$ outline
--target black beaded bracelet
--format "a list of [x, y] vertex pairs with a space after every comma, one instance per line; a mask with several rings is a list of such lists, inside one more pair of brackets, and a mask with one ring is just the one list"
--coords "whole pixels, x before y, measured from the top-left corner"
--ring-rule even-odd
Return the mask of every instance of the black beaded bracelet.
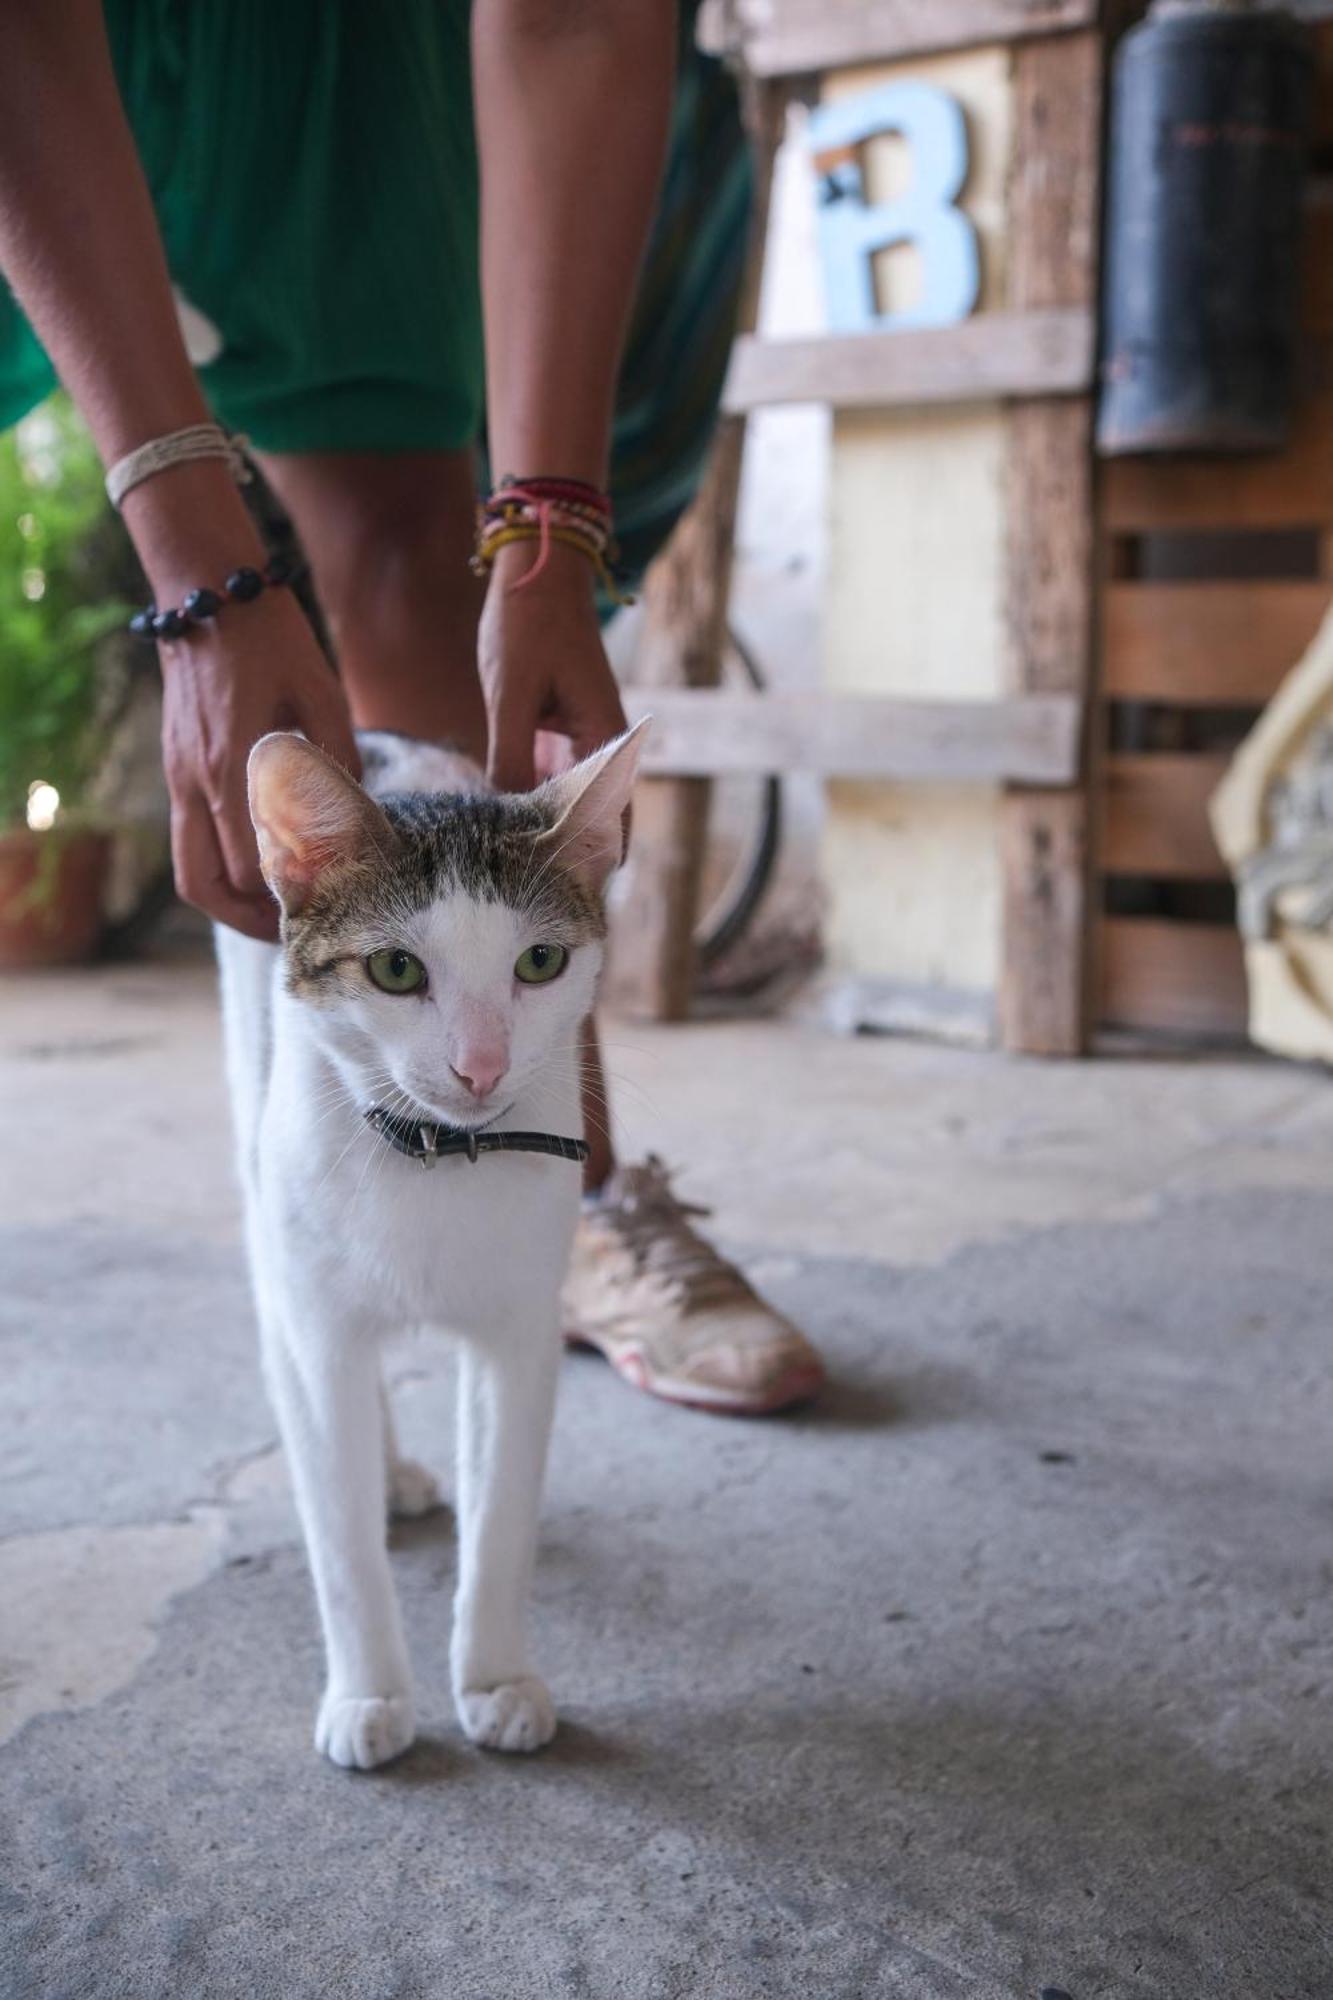
[[268, 561], [262, 571], [249, 566], [240, 567], [227, 577], [221, 592], [208, 587], [199, 587], [189, 592], [179, 607], [160, 609], [152, 603], [131, 616], [128, 628], [131, 633], [146, 640], [175, 639], [185, 635], [192, 627], [212, 620], [220, 613], [227, 601], [242, 603], [253, 601], [266, 589], [286, 586], [295, 579], [297, 565], [285, 556], [275, 556]]

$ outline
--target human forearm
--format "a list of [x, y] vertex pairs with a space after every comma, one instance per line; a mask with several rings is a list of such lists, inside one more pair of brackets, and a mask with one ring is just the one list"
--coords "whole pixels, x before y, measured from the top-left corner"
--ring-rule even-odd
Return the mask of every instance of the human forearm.
[[[180, 336], [166, 264], [147, 187], [117, 90], [99, 0], [28, 0], [0, 8], [0, 266], [91, 429], [106, 464], [150, 438], [205, 419], [208, 413]], [[200, 463], [160, 475], [127, 495], [124, 513], [154, 587], [165, 601], [182, 584], [216, 581], [213, 568], [253, 559], [258, 546], [247, 516], [222, 464]]]
[[[98, 0], [11, 0], [0, 6], [0, 266], [86, 420], [107, 465], [148, 440], [208, 419], [208, 413], [185, 351], [152, 205], [118, 92]], [[246, 803], [245, 760], [252, 743], [269, 729], [298, 727], [354, 769], [356, 754], [342, 697], [298, 609], [283, 592], [273, 590], [256, 602], [226, 605], [219, 616], [162, 645], [164, 761], [172, 800], [172, 848], [178, 888], [217, 919], [262, 937], [273, 935], [277, 917], [259, 871]], [[192, 586], [219, 586], [233, 569], [262, 562], [260, 541], [224, 464], [215, 460], [178, 464], [155, 474], [127, 493], [122, 509], [159, 605], [177, 607]]]
[[676, 11], [672, 0], [479, 0], [474, 11], [474, 64], [482, 187], [482, 261], [491, 456], [497, 473], [554, 474], [605, 483], [612, 404], [621, 349], [657, 190], [669, 121], [676, 52]]
[[[557, 476], [607, 484], [612, 409], [620, 356], [661, 170], [676, 66], [675, 0], [477, 0], [473, 15], [474, 80], [482, 189], [481, 242], [491, 460], [497, 474]], [[599, 635], [591, 566], [581, 552], [554, 543], [537, 575], [530, 542], [501, 549], [493, 567], [480, 633], [480, 662], [490, 728], [489, 772], [500, 786], [519, 790], [534, 782], [534, 733], [543, 728], [567, 737], [576, 754], [586, 754], [624, 726], [623, 712]]]

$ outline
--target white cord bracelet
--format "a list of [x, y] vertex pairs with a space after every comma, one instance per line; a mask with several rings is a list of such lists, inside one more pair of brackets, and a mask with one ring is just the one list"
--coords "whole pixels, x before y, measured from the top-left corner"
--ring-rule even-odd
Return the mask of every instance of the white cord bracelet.
[[127, 493], [142, 482], [177, 464], [208, 459], [223, 459], [237, 484], [249, 483], [252, 475], [244, 454], [245, 438], [230, 437], [217, 423], [199, 423], [148, 441], [116, 461], [106, 473], [105, 485], [109, 500], [118, 510]]

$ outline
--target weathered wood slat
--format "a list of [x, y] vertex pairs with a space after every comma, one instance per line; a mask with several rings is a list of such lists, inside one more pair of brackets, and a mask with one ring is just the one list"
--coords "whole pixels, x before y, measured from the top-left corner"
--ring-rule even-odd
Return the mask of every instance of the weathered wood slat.
[[998, 999], [1002, 1042], [1010, 1052], [1068, 1058], [1084, 1053], [1087, 1038], [1088, 890], [1088, 807], [1082, 787], [1044, 793], [1028, 788], [1011, 791], [1002, 805], [999, 846], [1003, 888], [1003, 957]]
[[1172, 922], [1155, 919], [1108, 918], [1103, 921], [1101, 941], [1102, 1019], [1106, 1026], [1179, 1034], [1244, 1037], [1247, 1017], [1247, 999], [1242, 947], [1238, 934], [1230, 926]]
[[[1082, 704], [1091, 689], [1095, 631], [1094, 490], [1090, 401], [1085, 380], [1075, 398], [1015, 401], [1007, 416], [1005, 609], [1008, 683], [1019, 695], [1056, 694]], [[1028, 42], [1016, 51], [1008, 249], [1010, 305], [1024, 312], [1091, 315], [1097, 290], [1101, 104], [1105, 55], [1099, 33]], [[1077, 1055], [1085, 1048], [1089, 1016], [1089, 776], [1060, 792], [1012, 788], [1001, 808], [1003, 922], [999, 1012], [1003, 1042], [1010, 1050], [1046, 1055]]]
[[1057, 32], [1091, 25], [1098, 18], [1099, 0], [741, 0], [742, 47], [749, 67], [758, 76], [788, 75]]
[[1332, 602], [1328, 582], [1314, 580], [1174, 583], [1116, 583], [1106, 591], [1103, 689], [1108, 698], [1219, 706], [1264, 704], [1308, 645]]
[[818, 403], [842, 410], [1009, 398], [1072, 395], [1088, 391], [1094, 375], [1095, 324], [1090, 310], [1079, 308], [1045, 311], [984, 313], [947, 328], [774, 340], [750, 336], [737, 341], [724, 393], [724, 408], [734, 413], [777, 404]]
[[1009, 202], [1010, 216], [1007, 293], [1009, 306], [1030, 311], [1091, 308], [1097, 297], [1100, 264], [1101, 158], [1100, 111], [1106, 59], [1102, 35], [1093, 33], [1060, 41], [1032, 43], [1017, 50], [1013, 58], [1014, 124]]
[[1010, 684], [1026, 692], [1083, 691], [1089, 682], [1093, 634], [1094, 568], [1092, 418], [1090, 398], [1061, 401], [1021, 401], [1010, 409], [1006, 456], [1006, 643]]
[[647, 777], [698, 777], [740, 773], [801, 772], [833, 777], [902, 781], [1017, 782], [1039, 786], [1068, 786], [1078, 774], [1082, 705], [1070, 695], [1019, 697], [992, 701], [919, 701], [889, 697], [856, 697], [817, 693], [751, 695], [727, 690], [637, 689], [625, 692], [630, 719], [652, 716], [641, 767]]
[[1227, 870], [1213, 839], [1207, 816], [1207, 802], [1224, 775], [1228, 761], [1224, 756], [1159, 754], [1149, 755], [1112, 755], [1105, 762], [1104, 824], [1099, 860], [1105, 873], [1189, 880], [1225, 879]]
[[1105, 462], [1102, 471], [1102, 497], [1105, 524], [1114, 532], [1145, 532], [1181, 529], [1244, 528], [1257, 529], [1314, 525], [1333, 519], [1333, 393], [1325, 392], [1310, 399], [1301, 409], [1288, 450], [1252, 457], [1124, 458]]

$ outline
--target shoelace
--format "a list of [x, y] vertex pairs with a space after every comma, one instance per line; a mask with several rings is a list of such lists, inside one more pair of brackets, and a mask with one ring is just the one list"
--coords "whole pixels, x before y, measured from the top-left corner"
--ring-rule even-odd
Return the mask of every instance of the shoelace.
[[708, 1207], [683, 1201], [673, 1192], [668, 1172], [657, 1155], [650, 1155], [644, 1165], [624, 1170], [621, 1187], [598, 1207], [597, 1216], [627, 1245], [639, 1269], [664, 1282], [677, 1292], [687, 1309], [725, 1305], [749, 1293], [744, 1278], [693, 1228], [691, 1218], [705, 1218], [712, 1212]]

